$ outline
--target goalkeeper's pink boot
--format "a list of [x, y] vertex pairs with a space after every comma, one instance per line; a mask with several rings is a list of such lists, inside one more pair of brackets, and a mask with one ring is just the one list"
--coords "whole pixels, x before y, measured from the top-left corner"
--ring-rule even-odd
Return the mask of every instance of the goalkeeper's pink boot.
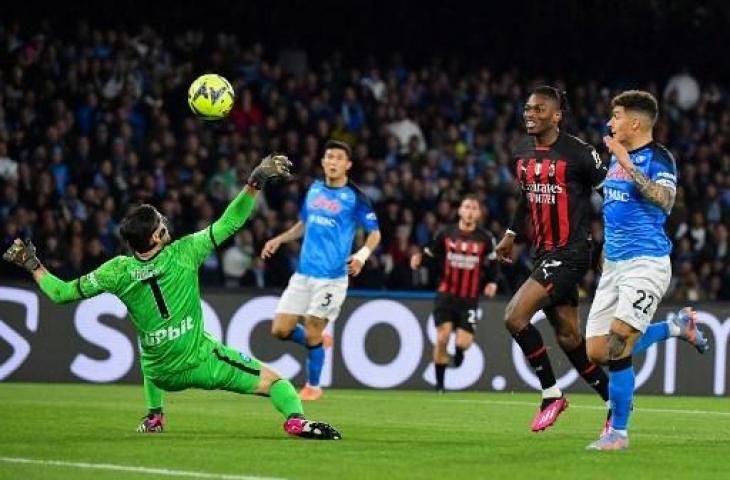
[[307, 439], [330, 440], [340, 440], [341, 436], [339, 432], [329, 424], [322, 422], [316, 422], [297, 417], [291, 417], [284, 424], [284, 429], [289, 435], [296, 436]]
[[142, 418], [141, 422], [137, 428], [137, 432], [142, 433], [162, 433], [164, 429], [164, 424], [165, 422], [163, 413], [150, 413]]

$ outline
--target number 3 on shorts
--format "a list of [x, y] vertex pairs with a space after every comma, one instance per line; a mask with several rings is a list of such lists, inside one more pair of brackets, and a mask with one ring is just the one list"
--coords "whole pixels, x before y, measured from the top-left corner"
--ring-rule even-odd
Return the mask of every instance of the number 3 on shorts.
[[324, 301], [322, 302], [321, 307], [328, 307], [331, 303], [331, 299], [332, 301], [333, 294], [329, 292], [327, 292], [324, 297], [325, 297]]

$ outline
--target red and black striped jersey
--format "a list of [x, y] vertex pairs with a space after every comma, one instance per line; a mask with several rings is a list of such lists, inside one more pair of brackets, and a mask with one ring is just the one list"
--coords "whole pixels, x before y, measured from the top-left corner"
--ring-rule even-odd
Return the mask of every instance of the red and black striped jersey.
[[495, 247], [495, 241], [493, 235], [485, 229], [477, 228], [472, 231], [460, 230], [457, 224], [445, 228], [436, 234], [425, 250], [426, 254], [434, 258], [440, 268], [440, 279], [437, 290], [441, 294], [451, 295], [463, 299], [474, 300], [478, 298], [485, 282], [494, 280], [496, 275], [489, 258]]
[[532, 234], [532, 243], [538, 253], [574, 245], [588, 240], [590, 232], [591, 208], [590, 198], [592, 190], [602, 184], [607, 172], [606, 166], [592, 146], [571, 135], [560, 133], [556, 141], [550, 146], [536, 146], [533, 137], [527, 137], [513, 152], [517, 179], [522, 189], [518, 209], [512, 222], [510, 229], [518, 233], [523, 232], [528, 216]]

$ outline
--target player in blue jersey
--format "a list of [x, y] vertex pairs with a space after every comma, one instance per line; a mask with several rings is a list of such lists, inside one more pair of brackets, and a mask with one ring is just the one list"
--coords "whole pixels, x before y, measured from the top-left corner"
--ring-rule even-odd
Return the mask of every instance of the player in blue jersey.
[[[295, 240], [304, 235], [299, 264], [280, 300], [272, 326], [272, 334], [281, 339], [295, 342], [308, 348], [307, 383], [300, 393], [301, 400], [316, 400], [322, 397], [320, 378], [324, 360], [324, 342], [332, 342], [322, 334], [328, 322], [335, 320], [345, 299], [348, 286], [348, 274], [355, 276], [359, 274], [368, 257], [377, 246], [381, 238], [376, 216], [366, 195], [348, 179], [347, 175], [352, 165], [350, 146], [342, 142], [330, 140], [326, 143], [322, 164], [325, 179], [316, 181], [309, 188], [300, 212], [300, 220], [287, 231], [268, 241], [260, 254], [265, 259], [271, 257], [283, 243]], [[353, 241], [357, 225], [364, 228], [368, 234], [364, 246], [351, 256]], [[303, 319], [304, 326], [299, 323]]]
[[612, 100], [612, 116], [608, 125], [612, 135], [603, 139], [612, 155], [603, 188], [605, 236], [603, 271], [588, 318], [586, 331], [588, 356], [595, 363], [609, 364], [609, 393], [612, 415], [610, 425], [597, 440], [587, 447], [593, 450], [615, 450], [628, 448], [627, 426], [632, 405], [635, 377], [631, 355], [642, 352], [656, 342], [675, 336], [687, 341], [701, 353], [708, 349], [708, 343], [695, 323], [695, 312], [689, 308], [682, 309], [677, 315], [670, 315], [667, 321], [649, 324], [671, 280], [671, 265], [669, 256], [672, 245], [663, 227], [674, 203], [677, 175], [674, 158], [666, 148], [653, 140], [652, 130], [658, 114], [657, 100], [649, 92], [632, 90], [621, 93]]

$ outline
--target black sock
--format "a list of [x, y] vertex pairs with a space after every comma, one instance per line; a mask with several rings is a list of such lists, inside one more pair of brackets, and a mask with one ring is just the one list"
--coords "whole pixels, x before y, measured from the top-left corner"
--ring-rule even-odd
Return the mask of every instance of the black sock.
[[465, 350], [457, 346], [455, 350], [454, 361], [454, 366], [458, 368], [459, 367], [461, 366], [464, 360], [464, 354]]
[[524, 329], [512, 336], [520, 347], [538, 377], [543, 390], [552, 387], [557, 383], [548, 357], [546, 348], [539, 332], [532, 324], [528, 324]]
[[570, 352], [566, 351], [565, 352], [573, 367], [578, 371], [581, 376], [601, 397], [605, 401], [609, 400], [608, 385], [608, 377], [601, 367], [590, 361], [587, 356], [586, 345], [585, 339], [583, 338], [580, 345], [574, 350]]
[[436, 379], [436, 388], [442, 390], [444, 389], [444, 382], [445, 372], [448, 364], [443, 364], [435, 363]]

